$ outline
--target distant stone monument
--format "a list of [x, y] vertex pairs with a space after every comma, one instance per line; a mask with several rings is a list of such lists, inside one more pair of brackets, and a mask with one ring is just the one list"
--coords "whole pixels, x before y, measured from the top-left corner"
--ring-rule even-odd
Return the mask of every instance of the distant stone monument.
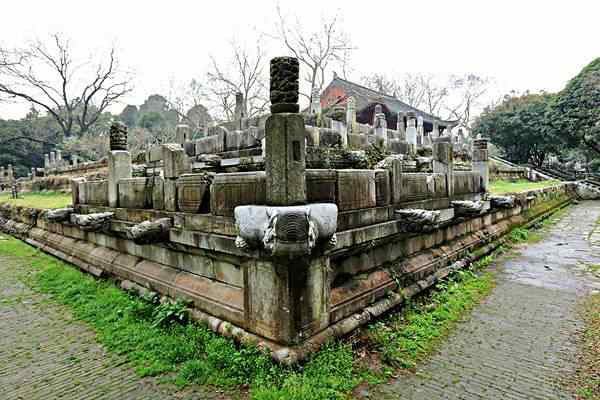
[[247, 112], [244, 98], [243, 93], [237, 91], [236, 96], [236, 102], [234, 112], [234, 122], [236, 130], [241, 130], [243, 127], [243, 122], [247, 117]]
[[356, 100], [352, 95], [347, 99], [346, 106], [347, 106], [346, 113], [346, 124], [348, 133], [353, 133], [351, 134], [357, 133], [356, 120]]
[[321, 113], [320, 92], [319, 88], [315, 85], [312, 89], [311, 94], [311, 100], [310, 113], [313, 114], [319, 114]]
[[409, 146], [409, 152], [414, 154], [417, 143], [417, 139], [416, 118], [414, 112], [408, 112], [407, 119], [406, 140]]
[[303, 117], [299, 114], [298, 96], [299, 82], [299, 66], [297, 58], [287, 57], [279, 57], [271, 60], [270, 67], [270, 88], [271, 110], [272, 115], [267, 119], [265, 127], [265, 160], [266, 182], [266, 196], [267, 204], [283, 206], [289, 205], [302, 204], [306, 203], [305, 160], [305, 130]]
[[387, 122], [385, 113], [383, 113], [382, 105], [378, 104], [375, 106], [374, 121], [373, 125], [375, 133], [375, 137], [377, 145], [384, 148], [387, 148], [388, 141], [387, 132]]
[[110, 151], [108, 157], [108, 201], [110, 207], [118, 207], [118, 183], [120, 179], [132, 178], [132, 167], [131, 156], [127, 149], [127, 127], [120, 122], [116, 122], [111, 125], [110, 132]]

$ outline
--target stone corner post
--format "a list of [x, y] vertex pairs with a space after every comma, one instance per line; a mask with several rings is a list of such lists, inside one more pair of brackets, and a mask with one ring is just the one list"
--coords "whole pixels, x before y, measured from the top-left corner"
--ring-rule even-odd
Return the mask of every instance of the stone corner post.
[[299, 65], [297, 58], [287, 57], [279, 57], [271, 60], [270, 67], [270, 84], [271, 114], [266, 122], [265, 131], [266, 200], [268, 205], [286, 206], [306, 203], [306, 194], [305, 171], [306, 166], [305, 155], [306, 149], [304, 119], [299, 113], [298, 94]]
[[479, 173], [481, 182], [481, 188], [483, 192], [487, 192], [489, 187], [489, 165], [488, 142], [488, 138], [478, 138], [473, 140], [472, 145], [472, 168], [473, 172]]
[[433, 173], [446, 174], [447, 190], [448, 197], [451, 199], [454, 194], [454, 178], [453, 155], [453, 146], [448, 137], [433, 138]]
[[[247, 271], [245, 282], [247, 324], [250, 330], [284, 345], [291, 345], [300, 342], [325, 328], [329, 321], [329, 257], [309, 252], [292, 256], [288, 254], [270, 256], [263, 252], [258, 259], [249, 259], [246, 263]], [[307, 221], [301, 207], [287, 207], [306, 203], [305, 160], [305, 130], [303, 117], [299, 114], [298, 89], [299, 66], [297, 58], [279, 57], [271, 60], [270, 77], [271, 114], [266, 122], [265, 157], [266, 183], [266, 200], [269, 207], [268, 215], [269, 221], [278, 232], [294, 232], [298, 227], [294, 221]]]
[[408, 152], [413, 155], [416, 154], [417, 139], [416, 116], [414, 112], [407, 112], [407, 117], [406, 140], [408, 144]]
[[119, 207], [118, 194], [118, 184], [120, 180], [132, 177], [132, 162], [130, 153], [127, 150], [127, 127], [119, 122], [115, 122], [110, 129], [110, 151], [108, 157], [108, 199], [110, 207]]

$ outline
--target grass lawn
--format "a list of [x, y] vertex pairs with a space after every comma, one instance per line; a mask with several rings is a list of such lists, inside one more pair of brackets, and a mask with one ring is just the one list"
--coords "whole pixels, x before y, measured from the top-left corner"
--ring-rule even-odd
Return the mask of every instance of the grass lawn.
[[18, 199], [12, 199], [10, 193], [0, 193], [0, 203], [5, 202], [11, 204], [28, 207], [45, 209], [62, 208], [69, 206], [72, 202], [72, 197], [70, 193], [52, 192], [28, 192], [26, 193], [20, 193]]
[[509, 181], [503, 180], [490, 181], [490, 185], [489, 189], [491, 193], [496, 194], [500, 194], [513, 193], [525, 191], [534, 189], [538, 189], [556, 185], [561, 182], [557, 180], [548, 180], [536, 182], [533, 182], [526, 180]]

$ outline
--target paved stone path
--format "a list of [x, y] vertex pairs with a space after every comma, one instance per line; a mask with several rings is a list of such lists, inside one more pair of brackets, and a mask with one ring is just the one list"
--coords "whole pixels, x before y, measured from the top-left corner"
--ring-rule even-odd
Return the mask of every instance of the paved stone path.
[[585, 265], [600, 264], [600, 226], [595, 222], [600, 216], [600, 202], [586, 202], [572, 207], [559, 222], [547, 228], [542, 241], [524, 246], [515, 257], [507, 256], [497, 267], [497, 286], [483, 304], [475, 309], [470, 319], [460, 324], [440, 347], [439, 351], [417, 369], [416, 374], [404, 375], [391, 384], [380, 387], [370, 393], [370, 399], [535, 399], [544, 400], [573, 398], [556, 382], [574, 369], [575, 336], [582, 326], [575, 312], [575, 305], [581, 297], [595, 290], [600, 290], [600, 280], [586, 269]]
[[[6, 400], [93, 399], [220, 399], [218, 395], [202, 391], [198, 388], [181, 391], [169, 386], [157, 385], [155, 378], [141, 379], [125, 363], [124, 358], [107, 352], [96, 342], [94, 332], [84, 324], [75, 320], [64, 307], [47, 301], [45, 296], [33, 292], [21, 282], [22, 274], [29, 269], [22, 266], [23, 261], [0, 256], [0, 399]], [[3, 240], [0, 234], [0, 247]]]

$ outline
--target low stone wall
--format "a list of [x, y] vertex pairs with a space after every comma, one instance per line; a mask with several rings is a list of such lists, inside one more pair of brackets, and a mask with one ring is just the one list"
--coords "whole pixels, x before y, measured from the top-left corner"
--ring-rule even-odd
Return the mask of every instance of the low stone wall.
[[[457, 207], [439, 211], [444, 217], [439, 225], [424, 231], [414, 231], [412, 226], [402, 219], [386, 220], [348, 229], [338, 226], [337, 239], [329, 247], [315, 250], [300, 270], [297, 262], [268, 255], [263, 250], [243, 248], [237, 245], [238, 228], [229, 217], [168, 211], [115, 208], [79, 204], [71, 212], [81, 216], [100, 215], [90, 213], [109, 212], [106, 222], [98, 226], [83, 225], [76, 217], [58, 222], [48, 211], [4, 205], [0, 207], [0, 229], [97, 276], [111, 275], [125, 282], [124, 286], [190, 300], [196, 317], [207, 322], [215, 331], [244, 340], [256, 341], [272, 350], [274, 358], [285, 363], [295, 362], [317, 348], [329, 337], [342, 335], [393, 307], [465, 264], [457, 261], [468, 255], [488, 249], [514, 227], [525, 224], [570, 202], [574, 196], [573, 183], [517, 194], [513, 203], [491, 202], [491, 206], [472, 216], [460, 215]], [[161, 218], [170, 221], [164, 240], [148, 244], [138, 244], [130, 237], [130, 228], [142, 222]], [[376, 206], [373, 210], [385, 210], [386, 218], [399, 212]]]

